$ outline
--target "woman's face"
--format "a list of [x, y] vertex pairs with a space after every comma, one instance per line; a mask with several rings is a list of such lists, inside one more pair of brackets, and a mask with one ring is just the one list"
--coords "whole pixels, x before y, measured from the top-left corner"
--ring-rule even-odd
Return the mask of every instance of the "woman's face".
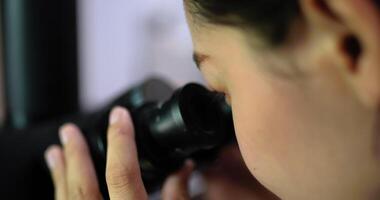
[[362, 199], [363, 195], [372, 195], [380, 184], [380, 166], [376, 159], [376, 133], [377, 112], [361, 105], [341, 69], [335, 66], [335, 58], [328, 40], [318, 35], [309, 34], [301, 21], [293, 29], [284, 44], [278, 47], [266, 47], [254, 33], [247, 34], [237, 28], [208, 24], [194, 20], [188, 11], [187, 15], [200, 70], [211, 88], [220, 92], [224, 92], [232, 106], [237, 138], [244, 159], [252, 174], [266, 187], [280, 197], [286, 199]]

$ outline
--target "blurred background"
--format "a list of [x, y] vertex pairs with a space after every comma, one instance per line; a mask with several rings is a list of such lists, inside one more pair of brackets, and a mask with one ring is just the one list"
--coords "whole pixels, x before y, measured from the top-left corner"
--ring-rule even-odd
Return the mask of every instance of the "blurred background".
[[[39, 176], [47, 171], [41, 170], [42, 156], [47, 144], [42, 144], [36, 136], [38, 133], [29, 134], [29, 130], [46, 122], [76, 113], [91, 112], [103, 107], [111, 100], [136, 84], [153, 76], [166, 80], [176, 88], [189, 82], [203, 82], [201, 77], [192, 60], [192, 45], [189, 31], [186, 24], [182, 1], [140, 0], [20, 0], [0, 0], [0, 120], [1, 124], [0, 139], [0, 197], [7, 199], [50, 199], [52, 194], [52, 186], [46, 183], [49, 177]], [[195, 181], [192, 185], [200, 185]]]
[[175, 85], [182, 85], [191, 81], [201, 81], [200, 75], [192, 61], [192, 45], [184, 14], [182, 1], [142, 0], [112, 0], [107, 2], [100, 0], [80, 0], [78, 4], [80, 60], [80, 93], [82, 109], [89, 110], [96, 108], [130, 85], [152, 75], [163, 77]]
[[90, 111], [97, 109], [134, 84], [152, 76], [156, 76], [168, 80], [173, 86], [179, 86], [189, 82], [203, 82], [200, 74], [196, 69], [192, 60], [192, 45], [184, 14], [182, 1], [138, 0], [112, 0], [108, 1], [96, 0], [60, 0], [53, 2], [45, 0], [1, 0], [2, 14], [2, 41], [0, 50], [3, 79], [0, 83], [1, 95], [0, 118], [13, 126], [23, 128], [30, 123], [77, 110]]

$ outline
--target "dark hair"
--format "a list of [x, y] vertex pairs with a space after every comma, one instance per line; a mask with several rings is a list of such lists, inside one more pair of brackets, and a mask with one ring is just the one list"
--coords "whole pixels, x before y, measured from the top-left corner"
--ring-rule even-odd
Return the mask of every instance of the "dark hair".
[[[290, 24], [293, 22], [294, 18], [300, 15], [299, 0], [188, 0], [190, 3], [190, 11], [197, 17], [212, 23], [234, 26], [251, 29], [257, 32], [268, 42], [273, 45], [280, 44], [285, 38], [289, 30]], [[373, 0], [378, 9], [380, 7], [380, 0]]]
[[211, 23], [235, 26], [242, 28], [252, 29], [258, 33], [271, 44], [278, 44], [283, 41], [288, 31], [290, 23], [293, 22], [294, 18], [300, 14], [298, 0], [190, 0], [190, 9], [194, 16]]
[[[186, 0], [189, 4], [190, 12], [196, 17], [211, 23], [233, 26], [253, 30], [260, 34], [266, 41], [273, 45], [280, 44], [286, 38], [290, 26], [296, 17], [300, 15], [299, 0]], [[372, 0], [376, 7], [380, 9], [380, 0]]]

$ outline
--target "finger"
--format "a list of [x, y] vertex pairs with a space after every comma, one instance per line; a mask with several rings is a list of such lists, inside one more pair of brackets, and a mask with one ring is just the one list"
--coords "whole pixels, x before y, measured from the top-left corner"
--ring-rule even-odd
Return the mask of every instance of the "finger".
[[58, 200], [65, 200], [67, 199], [66, 194], [67, 190], [66, 186], [65, 167], [64, 158], [62, 149], [58, 146], [55, 145], [50, 147], [45, 151], [45, 160], [48, 167], [50, 171], [55, 189], [55, 199]]
[[72, 124], [67, 124], [60, 128], [60, 139], [64, 146], [64, 154], [66, 166], [67, 171], [66, 171], [68, 195], [68, 199], [101, 199], [101, 196], [95, 171], [90, 155], [88, 147], [85, 140], [78, 127]]
[[190, 196], [188, 190], [188, 182], [194, 168], [194, 164], [191, 160], [187, 160], [189, 161], [186, 161], [184, 166], [181, 170], [174, 174], [168, 177], [164, 184], [164, 186], [162, 192], [162, 199], [165, 200], [183, 200], [190, 199]]
[[147, 199], [147, 195], [141, 178], [140, 170], [138, 161], [137, 150], [135, 141], [133, 124], [129, 113], [125, 108], [117, 107], [112, 110], [110, 117], [110, 124], [107, 137], [108, 139], [107, 162], [106, 167], [106, 179], [109, 192], [111, 199]]

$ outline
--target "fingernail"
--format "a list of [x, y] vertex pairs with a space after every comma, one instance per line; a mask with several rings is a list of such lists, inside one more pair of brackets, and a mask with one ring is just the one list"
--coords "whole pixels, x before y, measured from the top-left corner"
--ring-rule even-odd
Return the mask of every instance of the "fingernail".
[[55, 167], [56, 163], [56, 158], [57, 160], [56, 156], [57, 158], [56, 152], [54, 148], [51, 147], [47, 149], [45, 153], [45, 161], [49, 169], [53, 169]]
[[59, 130], [59, 136], [60, 140], [63, 145], [67, 144], [70, 138], [70, 136], [71, 132], [75, 130], [75, 129], [74, 125], [69, 123], [70, 124], [66, 124], [62, 126]]
[[109, 121], [110, 125], [118, 124], [123, 118], [123, 117], [127, 115], [126, 110], [121, 107], [116, 107], [114, 108], [113, 108], [111, 112]]

